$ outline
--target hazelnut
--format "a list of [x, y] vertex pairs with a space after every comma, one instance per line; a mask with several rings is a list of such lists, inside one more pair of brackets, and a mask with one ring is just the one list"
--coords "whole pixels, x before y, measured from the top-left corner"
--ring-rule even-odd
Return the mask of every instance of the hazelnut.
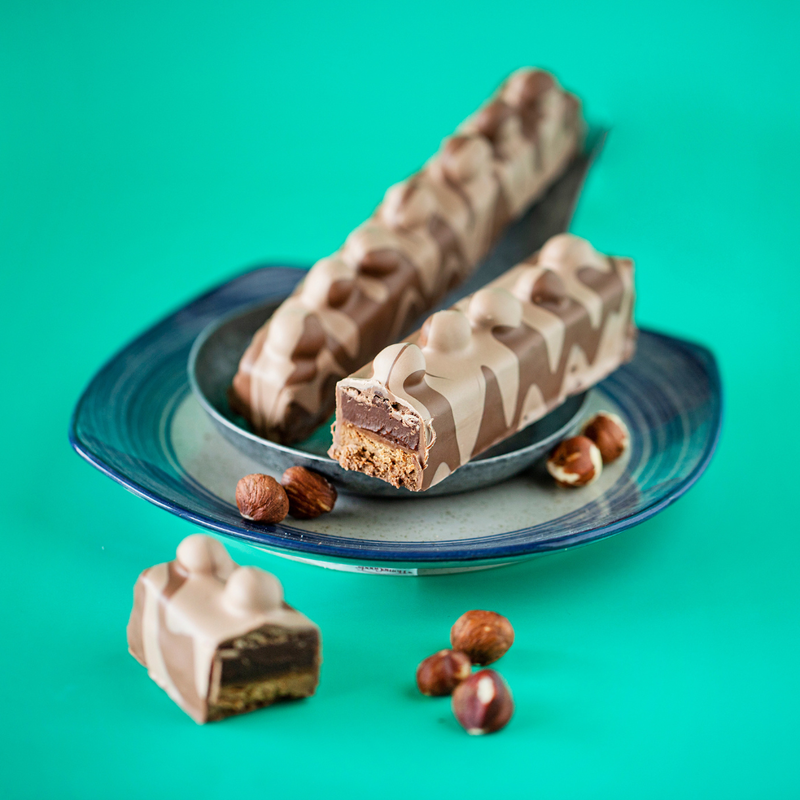
[[451, 628], [450, 638], [453, 649], [463, 651], [475, 664], [486, 665], [496, 661], [506, 653], [514, 642], [514, 630], [507, 618], [494, 612], [479, 610], [471, 610], [462, 615]]
[[416, 677], [418, 688], [422, 694], [430, 696], [439, 696], [450, 695], [456, 686], [471, 675], [471, 661], [465, 653], [459, 651], [444, 649], [430, 656], [422, 661], [417, 668]]
[[452, 697], [452, 709], [457, 720], [470, 735], [479, 735], [498, 731], [508, 723], [514, 711], [512, 695], [504, 679], [495, 670], [485, 669], [474, 674], [457, 686]]
[[584, 436], [575, 436], [560, 443], [552, 452], [547, 461], [547, 470], [555, 479], [559, 486], [568, 487], [576, 487], [589, 485], [599, 478], [602, 471], [602, 457], [599, 450], [592, 440]]
[[300, 466], [289, 467], [284, 473], [281, 482], [288, 497], [290, 515], [298, 519], [311, 519], [332, 510], [337, 499], [337, 492], [334, 486], [323, 476]]
[[289, 500], [284, 489], [273, 477], [263, 474], [249, 474], [238, 481], [236, 489], [236, 502], [242, 517], [246, 519], [258, 522], [275, 523], [284, 519], [289, 511]]
[[619, 416], [610, 412], [601, 411], [585, 423], [581, 432], [585, 436], [593, 441], [599, 450], [604, 464], [610, 464], [621, 456], [630, 443], [630, 435], [627, 427]]

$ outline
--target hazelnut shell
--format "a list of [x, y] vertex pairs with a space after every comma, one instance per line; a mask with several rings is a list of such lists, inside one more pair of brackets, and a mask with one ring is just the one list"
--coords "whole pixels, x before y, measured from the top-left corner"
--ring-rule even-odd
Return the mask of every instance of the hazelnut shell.
[[273, 477], [263, 474], [249, 474], [238, 481], [236, 489], [236, 502], [242, 517], [252, 521], [270, 523], [277, 523], [285, 518], [289, 510], [289, 500], [283, 487]]
[[441, 696], [450, 695], [457, 685], [471, 675], [471, 661], [465, 653], [459, 651], [444, 649], [430, 656], [422, 661], [417, 668], [416, 677], [417, 685], [421, 693], [428, 696]]
[[547, 470], [556, 481], [559, 486], [571, 488], [589, 485], [598, 479], [602, 471], [602, 457], [596, 445], [588, 438], [584, 436], [575, 436], [561, 442], [552, 452], [547, 461]]
[[618, 415], [607, 412], [600, 412], [585, 423], [582, 430], [582, 435], [592, 440], [600, 452], [604, 464], [610, 464], [619, 458], [628, 447], [630, 440], [630, 435], [626, 425]]
[[471, 610], [462, 615], [452, 626], [450, 637], [453, 649], [464, 651], [474, 664], [485, 665], [492, 663], [502, 657], [514, 642], [514, 630], [507, 618], [495, 612], [479, 610]]
[[514, 710], [513, 698], [505, 681], [498, 673], [490, 669], [485, 669], [475, 673], [456, 687], [452, 697], [452, 707], [455, 717], [464, 729], [471, 735], [479, 735], [499, 731], [509, 722]]
[[289, 507], [289, 514], [296, 519], [312, 519], [332, 510], [337, 499], [337, 492], [335, 488], [326, 478], [319, 474], [300, 466], [289, 467], [284, 473], [281, 482], [288, 497]]

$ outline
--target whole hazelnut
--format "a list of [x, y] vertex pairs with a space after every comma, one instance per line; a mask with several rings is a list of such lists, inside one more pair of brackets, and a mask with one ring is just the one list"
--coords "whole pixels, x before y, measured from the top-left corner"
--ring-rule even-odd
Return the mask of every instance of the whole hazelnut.
[[312, 519], [332, 510], [337, 499], [337, 492], [335, 488], [326, 478], [319, 474], [300, 466], [295, 466], [287, 469], [282, 476], [281, 482], [288, 497], [289, 505], [289, 514], [293, 517], [299, 519]]
[[450, 695], [456, 686], [471, 675], [471, 661], [465, 653], [459, 651], [444, 649], [430, 656], [422, 661], [417, 668], [416, 679], [419, 690], [422, 694], [430, 696], [439, 696]]
[[485, 669], [472, 675], [455, 688], [452, 698], [452, 707], [454, 715], [463, 728], [471, 735], [479, 735], [498, 731], [508, 723], [514, 711], [514, 705], [511, 693], [504, 679], [495, 670]]
[[602, 457], [598, 448], [590, 439], [584, 436], [575, 436], [560, 443], [552, 452], [547, 461], [547, 470], [555, 479], [558, 485], [564, 487], [576, 487], [589, 485], [599, 478], [602, 471]]
[[599, 450], [604, 464], [610, 464], [622, 455], [629, 445], [630, 441], [630, 435], [627, 427], [619, 416], [610, 412], [601, 411], [585, 423], [581, 432], [585, 436], [593, 441]]
[[274, 523], [279, 522], [285, 518], [289, 510], [289, 500], [283, 487], [273, 477], [263, 474], [250, 474], [239, 480], [236, 489], [236, 502], [242, 517], [246, 519], [258, 522]]
[[462, 615], [451, 628], [450, 638], [453, 649], [463, 651], [475, 664], [486, 665], [494, 662], [504, 655], [514, 642], [514, 630], [507, 618], [493, 611], [471, 610]]

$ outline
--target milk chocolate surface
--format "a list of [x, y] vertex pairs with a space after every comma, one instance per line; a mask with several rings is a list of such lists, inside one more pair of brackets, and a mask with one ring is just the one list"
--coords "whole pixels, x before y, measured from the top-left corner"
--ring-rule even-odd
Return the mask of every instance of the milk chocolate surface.
[[283, 699], [305, 697], [315, 693], [321, 659], [319, 630], [312, 622], [284, 602], [281, 585], [274, 576], [256, 568], [236, 566], [220, 542], [199, 534], [186, 538], [178, 548], [176, 560], [147, 569], [139, 577], [134, 588], [134, 605], [128, 626], [129, 652], [148, 669], [149, 676], [189, 715], [200, 723], [254, 710]]
[[256, 334], [243, 356], [229, 393], [230, 406], [246, 418], [256, 433], [287, 444], [304, 438], [329, 416], [334, 407], [336, 382], [375, 356], [385, 346], [398, 339], [421, 314], [433, 308], [441, 297], [468, 277], [508, 223], [522, 214], [558, 177], [578, 151], [584, 130], [579, 101], [560, 87], [552, 76], [539, 70], [523, 69], [513, 74], [485, 107], [465, 122], [423, 169], [390, 189], [372, 217], [350, 234], [341, 250], [315, 264], [302, 283]]
[[380, 352], [373, 362], [337, 384], [337, 406], [331, 455], [345, 468], [357, 470], [414, 491], [424, 491], [490, 447], [545, 415], [569, 396], [588, 389], [634, 355], [635, 345], [633, 263], [630, 259], [601, 255], [584, 239], [564, 233], [549, 240], [540, 251], [481, 290], [428, 319], [420, 331]]

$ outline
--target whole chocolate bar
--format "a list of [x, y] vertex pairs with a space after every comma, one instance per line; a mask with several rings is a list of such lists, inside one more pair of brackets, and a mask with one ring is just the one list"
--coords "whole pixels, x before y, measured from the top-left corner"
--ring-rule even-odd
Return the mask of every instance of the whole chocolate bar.
[[231, 407], [246, 418], [256, 433], [287, 444], [306, 437], [333, 412], [336, 382], [372, 358], [382, 348], [399, 338], [410, 324], [468, 276], [504, 228], [545, 191], [576, 154], [585, 130], [577, 99], [561, 89], [549, 73], [525, 68], [510, 77], [492, 100], [443, 143], [442, 149], [420, 172], [388, 190], [384, 200], [369, 220], [352, 232], [339, 252], [316, 263], [298, 288], [255, 335], [242, 358], [228, 395]]
[[367, 366], [338, 383], [333, 445], [328, 453], [346, 469], [359, 471], [413, 491], [425, 491], [485, 450], [545, 415], [569, 396], [589, 388], [634, 355], [636, 333], [632, 318], [634, 295], [632, 260], [601, 255], [585, 240], [564, 233], [549, 240], [539, 252], [475, 294], [429, 318], [422, 329], [400, 343], [387, 347]]
[[149, 568], [140, 575], [134, 587], [134, 605], [128, 626], [129, 652], [148, 669], [149, 675], [198, 724], [254, 710], [284, 699], [312, 696], [318, 683], [321, 658], [319, 628], [283, 601], [282, 587], [275, 577], [257, 568], [236, 566], [223, 546], [211, 537], [198, 534], [187, 537], [178, 547], [176, 560]]

